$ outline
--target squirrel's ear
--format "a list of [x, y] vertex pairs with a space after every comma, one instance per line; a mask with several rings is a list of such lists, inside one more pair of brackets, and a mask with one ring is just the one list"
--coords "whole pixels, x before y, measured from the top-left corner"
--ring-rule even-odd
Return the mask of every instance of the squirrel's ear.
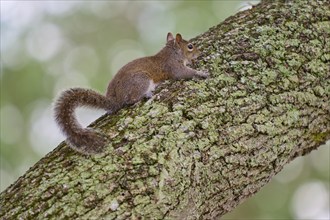
[[174, 40], [174, 38], [171, 32], [170, 31], [167, 35], [167, 42]]
[[182, 37], [181, 34], [177, 33], [176, 36], [176, 42], [181, 42], [182, 41]]

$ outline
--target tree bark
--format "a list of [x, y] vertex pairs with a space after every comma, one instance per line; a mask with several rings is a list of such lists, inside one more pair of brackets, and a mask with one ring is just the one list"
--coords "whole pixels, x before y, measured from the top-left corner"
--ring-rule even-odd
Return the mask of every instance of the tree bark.
[[0, 195], [0, 219], [142, 219], [217, 219], [254, 194], [288, 163], [298, 156], [304, 155], [317, 148], [330, 138], [330, 72], [329, 68], [330, 52], [330, 9], [328, 1], [265, 1], [249, 10], [238, 13], [194, 39], [194, 43], [201, 48], [203, 55], [195, 67], [210, 71], [211, 77], [206, 80], [167, 82], [160, 86], [152, 100], [141, 102], [114, 115], [104, 115], [91, 126], [111, 136], [112, 140], [105, 154], [97, 156], [85, 156], [75, 152], [63, 143], [42, 159]]

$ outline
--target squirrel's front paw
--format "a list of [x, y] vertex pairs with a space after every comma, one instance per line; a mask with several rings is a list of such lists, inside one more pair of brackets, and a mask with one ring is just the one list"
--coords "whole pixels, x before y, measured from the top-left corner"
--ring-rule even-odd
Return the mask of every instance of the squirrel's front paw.
[[199, 77], [205, 78], [209, 77], [209, 73], [207, 72], [202, 71], [198, 71], [197, 73]]

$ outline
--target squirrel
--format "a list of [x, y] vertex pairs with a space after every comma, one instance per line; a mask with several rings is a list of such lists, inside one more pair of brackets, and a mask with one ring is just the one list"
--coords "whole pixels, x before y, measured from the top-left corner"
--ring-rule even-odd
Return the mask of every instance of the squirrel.
[[150, 98], [154, 89], [162, 82], [169, 79], [177, 80], [182, 79], [190, 79], [196, 77], [204, 78], [208, 77], [208, 73], [198, 71], [186, 66], [189, 63], [200, 55], [199, 50], [191, 43], [183, 39], [179, 33], [174, 37], [170, 31], [167, 35], [166, 46], [159, 51], [156, 55], [141, 58], [134, 60], [123, 66], [109, 83], [105, 96], [97, 92], [90, 89], [78, 88], [72, 88], [62, 92], [55, 104], [54, 112], [56, 121], [58, 125], [67, 138], [66, 141], [69, 146], [82, 154], [89, 155], [102, 153], [109, 140], [108, 136], [100, 133], [90, 128], [83, 128], [76, 119], [74, 111], [77, 107], [86, 106], [106, 110], [108, 114], [112, 114], [127, 106], [134, 104], [144, 98]]

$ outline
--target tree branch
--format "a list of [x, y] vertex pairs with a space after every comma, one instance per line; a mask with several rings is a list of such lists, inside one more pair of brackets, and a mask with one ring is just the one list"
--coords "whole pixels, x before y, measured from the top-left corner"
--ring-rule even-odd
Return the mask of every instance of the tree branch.
[[48, 218], [65, 219], [115, 219], [139, 219], [143, 217], [149, 219], [214, 219], [223, 215], [254, 194], [288, 163], [296, 157], [310, 152], [330, 138], [330, 73], [329, 69], [330, 49], [330, 7], [327, 1], [302, 1], [293, 2], [265, 1], [251, 9], [239, 13], [194, 39], [203, 52], [202, 59], [196, 64], [199, 68], [208, 70], [212, 76], [206, 80], [168, 82], [161, 86], [152, 100], [141, 102], [114, 115], [102, 117], [92, 126], [113, 137], [106, 154], [99, 156], [84, 156], [73, 151], [63, 143], [41, 160], [0, 195], [0, 219], [43, 219]]

